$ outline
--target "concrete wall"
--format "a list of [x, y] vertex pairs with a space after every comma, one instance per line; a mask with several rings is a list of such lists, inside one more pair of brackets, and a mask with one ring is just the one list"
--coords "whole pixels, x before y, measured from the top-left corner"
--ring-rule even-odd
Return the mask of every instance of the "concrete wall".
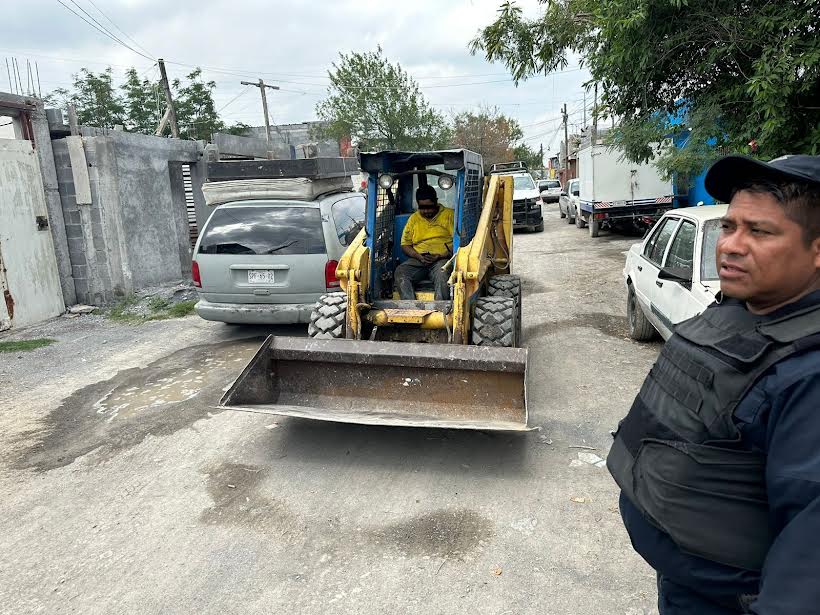
[[[196, 165], [202, 156], [203, 145], [198, 142], [87, 128], [82, 128], [82, 143], [90, 180], [91, 205], [77, 204], [69, 145], [70, 138], [54, 140], [53, 145], [76, 291], [79, 301], [96, 304], [108, 303], [139, 288], [182, 279], [189, 275], [191, 255], [181, 170], [181, 163]], [[194, 200], [202, 200], [199, 173], [194, 181]]]
[[[313, 130], [322, 126], [323, 122], [303, 122], [305, 123], [271, 126], [271, 138], [272, 144], [281, 146], [286, 145], [293, 148], [292, 158], [299, 159], [310, 157], [301, 145], [314, 144], [318, 147], [316, 153], [318, 157], [337, 157], [341, 155], [339, 143], [333, 139], [317, 140], [311, 136]], [[248, 129], [247, 136], [265, 140], [265, 127], [255, 127]]]

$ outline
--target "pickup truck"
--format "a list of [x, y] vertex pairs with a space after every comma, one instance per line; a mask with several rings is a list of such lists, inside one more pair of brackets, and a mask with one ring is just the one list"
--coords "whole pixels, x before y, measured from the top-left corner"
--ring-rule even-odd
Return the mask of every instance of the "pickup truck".
[[627, 312], [630, 337], [639, 341], [649, 341], [659, 333], [665, 341], [671, 336], [677, 324], [700, 313], [714, 301], [720, 285], [716, 263], [716, 245], [721, 228], [721, 219], [727, 211], [727, 204], [674, 209], [664, 214], [647, 234], [643, 241], [632, 246], [628, 252], [623, 272], [627, 294]]

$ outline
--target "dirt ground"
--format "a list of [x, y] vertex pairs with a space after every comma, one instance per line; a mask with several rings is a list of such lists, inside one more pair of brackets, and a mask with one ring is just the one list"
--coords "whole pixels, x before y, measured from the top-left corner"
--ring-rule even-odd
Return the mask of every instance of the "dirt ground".
[[197, 316], [133, 325], [94, 316], [54, 320], [37, 327], [1, 336], [0, 340], [51, 337], [56, 344], [28, 352], [0, 354], [0, 613], [441, 613], [645, 615], [656, 612], [654, 573], [632, 550], [617, 511], [617, 488], [603, 465], [617, 421], [624, 416], [660, 347], [628, 340], [622, 270], [626, 249], [639, 238], [605, 234], [595, 240], [558, 217], [556, 205], [545, 206], [545, 232], [515, 235], [515, 268], [525, 281], [524, 338], [529, 350], [529, 423], [542, 429], [522, 435], [370, 427], [323, 423], [215, 410], [217, 401], [266, 334], [305, 336], [305, 327], [239, 327], [201, 321]]

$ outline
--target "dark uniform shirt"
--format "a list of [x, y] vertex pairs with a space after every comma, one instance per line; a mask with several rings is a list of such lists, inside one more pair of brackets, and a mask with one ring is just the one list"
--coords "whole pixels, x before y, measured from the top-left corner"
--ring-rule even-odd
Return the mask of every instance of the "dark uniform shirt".
[[[766, 483], [774, 541], [767, 555], [762, 573], [736, 569], [685, 553], [663, 532], [650, 524], [625, 496], [621, 495], [621, 514], [635, 549], [658, 573], [663, 614], [727, 615], [735, 611], [724, 606], [734, 601], [737, 595], [759, 595], [751, 601], [749, 612], [761, 615], [799, 615], [820, 614], [820, 350], [814, 349], [779, 362], [753, 387], [736, 408], [734, 418], [745, 446], [762, 451], [766, 456]], [[792, 311], [820, 303], [820, 290], [770, 314], [768, 318], [780, 317]], [[735, 300], [725, 299], [723, 305]]]

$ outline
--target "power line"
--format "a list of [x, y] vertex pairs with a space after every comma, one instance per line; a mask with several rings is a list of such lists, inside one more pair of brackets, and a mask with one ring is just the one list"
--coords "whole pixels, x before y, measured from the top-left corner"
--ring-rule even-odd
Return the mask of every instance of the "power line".
[[97, 6], [93, 0], [88, 0], [89, 3], [115, 28], [129, 40], [132, 42], [140, 49], [150, 56], [154, 55], [143, 46], [126, 32], [119, 27], [110, 17]]
[[[79, 18], [87, 24], [110, 39], [118, 43], [141, 57], [154, 61], [154, 59], [147, 55], [136, 50], [103, 28], [99, 27], [75, 11], [61, 0], [56, 1], [63, 6], [67, 10]], [[84, 13], [85, 11], [77, 5]]]
[[252, 86], [246, 86], [242, 91], [221, 107], [217, 110], [217, 114], [218, 114], [242, 96], [249, 91]]

